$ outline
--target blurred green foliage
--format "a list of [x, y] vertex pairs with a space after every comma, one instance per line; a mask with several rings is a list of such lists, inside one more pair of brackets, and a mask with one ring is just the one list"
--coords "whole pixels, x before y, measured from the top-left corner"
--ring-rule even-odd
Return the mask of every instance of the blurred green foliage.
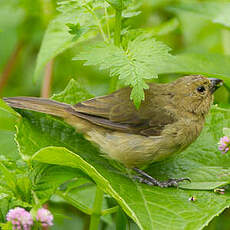
[[[62, 91], [71, 78], [77, 80], [92, 95], [103, 95], [117, 88], [127, 85], [134, 87], [133, 99], [137, 106], [143, 98], [142, 89], [146, 87], [145, 81], [168, 82], [185, 74], [196, 73], [222, 77], [226, 83], [215, 95], [215, 102], [229, 109], [230, 97], [229, 93], [230, 87], [230, 30], [230, 2], [222, 0], [199, 0], [195, 1], [169, 0], [158, 0], [124, 1], [124, 9], [122, 13], [121, 46], [125, 48], [129, 47], [130, 53], [140, 59], [141, 68], [137, 72], [137, 79], [133, 79], [129, 74], [124, 75], [124, 67], [128, 64], [125, 53], [118, 53], [118, 58], [112, 59], [108, 51], [112, 49], [117, 50], [117, 46], [110, 42], [108, 47], [103, 50], [104, 44], [98, 48], [94, 45], [99, 42], [108, 42], [111, 37], [116, 37], [115, 13], [122, 7], [119, 0], [93, 1], [92, 7], [97, 13], [98, 20], [84, 8], [78, 8], [77, 4], [85, 4], [88, 0], [83, 1], [29, 0], [0, 0], [0, 96], [16, 96], [20, 95], [41, 96], [41, 90], [45, 83], [44, 78], [47, 64], [53, 59], [52, 77], [50, 95]], [[35, 177], [26, 175], [22, 178], [23, 172], [19, 170], [22, 164], [14, 138], [15, 132], [14, 123], [17, 119], [16, 115], [11, 114], [11, 119], [6, 111], [1, 111], [0, 129], [0, 161], [13, 167], [21, 180], [35, 180]], [[55, 216], [55, 224], [51, 229], [55, 230], [68, 229], [87, 229], [89, 224], [89, 216], [80, 211], [59, 196], [53, 196], [48, 203]], [[215, 217], [206, 230], [228, 230], [230, 226], [230, 215], [228, 209], [222, 215]], [[100, 229], [116, 229], [114, 222], [115, 217], [112, 215], [102, 221]], [[127, 229], [139, 229], [126, 215], [123, 221], [128, 225]], [[30, 195], [17, 193], [19, 197], [25, 195], [23, 199], [27, 201], [20, 205], [27, 207], [32, 199]], [[147, 54], [140, 51], [149, 48], [149, 38], [157, 41]], [[60, 179], [60, 183], [68, 179], [72, 179], [72, 170]], [[146, 41], [135, 39], [143, 34], [150, 34]], [[42, 182], [37, 177], [34, 187], [41, 189]], [[108, 198], [105, 206], [113, 207], [114, 199]], [[52, 173], [56, 172], [59, 177], [65, 169], [59, 168], [60, 172], [50, 169]], [[115, 78], [121, 75], [126, 82], [120, 82]], [[86, 191], [94, 188], [88, 177], [89, 186]], [[108, 63], [100, 63], [107, 54]], [[100, 22], [105, 33], [104, 38], [98, 22]], [[93, 49], [85, 53], [89, 46], [93, 44]], [[44, 189], [52, 194], [52, 187]], [[86, 62], [73, 60], [86, 60], [89, 65], [82, 65]], [[169, 58], [166, 62], [162, 60], [162, 56]], [[124, 59], [123, 66], [117, 62]], [[140, 84], [136, 87], [135, 82], [140, 80]], [[113, 80], [109, 78], [112, 69]], [[15, 193], [24, 189], [16, 188]], [[30, 169], [25, 167], [25, 171], [30, 173]], [[121, 221], [124, 213], [120, 214]], [[33, 185], [28, 185], [27, 190]], [[15, 201], [11, 201], [12, 207]], [[168, 53], [171, 47], [170, 56]], [[150, 62], [155, 58], [155, 62]], [[107, 14], [107, 18], [103, 16]], [[86, 200], [83, 196], [82, 200]]]

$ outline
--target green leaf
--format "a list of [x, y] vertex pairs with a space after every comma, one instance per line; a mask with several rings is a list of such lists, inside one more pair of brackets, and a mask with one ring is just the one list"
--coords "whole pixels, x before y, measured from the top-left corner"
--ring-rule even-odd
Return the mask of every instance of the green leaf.
[[74, 41], [75, 41], [80, 38], [81, 35], [89, 30], [89, 28], [85, 27], [81, 27], [79, 23], [76, 24], [70, 23], [65, 24], [69, 27], [69, 33], [72, 35], [74, 35], [73, 40]]
[[83, 173], [79, 170], [67, 167], [62, 167], [55, 165], [44, 165], [38, 164], [40, 165], [35, 165], [33, 168], [32, 176], [33, 186], [33, 190], [36, 194], [36, 195], [40, 202], [40, 204], [47, 202], [50, 198], [56, 191], [60, 184], [62, 189], [66, 185], [62, 183], [69, 182], [73, 180], [73, 179], [78, 180], [78, 178], [85, 178], [83, 177]]
[[3, 222], [5, 221], [5, 218], [7, 213], [9, 209], [9, 197], [7, 196], [1, 195], [0, 200], [0, 221]]
[[119, 230], [126, 230], [127, 223], [128, 221], [127, 217], [121, 208], [119, 206], [119, 208], [116, 214], [116, 229]]
[[1, 99], [0, 100], [0, 129], [3, 130], [11, 131], [15, 131], [15, 123], [20, 117], [21, 116], [17, 113], [10, 107]]
[[4, 193], [0, 193], [0, 200], [1, 200], [9, 196], [9, 195]]
[[0, 223], [1, 230], [12, 230], [12, 226], [13, 227], [11, 222], [6, 222], [8, 223]]
[[230, 61], [230, 57], [226, 55], [206, 53], [183, 53], [175, 56], [175, 57], [171, 62], [165, 63], [163, 62], [157, 66], [157, 71], [159, 74], [172, 73], [176, 73], [197, 74], [201, 74], [209, 76], [218, 77], [224, 80], [225, 82], [230, 83], [230, 64], [229, 66]]
[[150, 29], [154, 35], [159, 36], [167, 35], [167, 34], [171, 33], [171, 32], [176, 30], [179, 26], [179, 22], [177, 18], [173, 18], [169, 20], [164, 23], [161, 23], [160, 25]]
[[37, 80], [41, 71], [50, 60], [67, 49], [70, 48], [75, 45], [76, 41], [73, 40], [73, 35], [71, 35], [68, 31], [68, 27], [58, 18], [51, 21], [45, 33], [37, 59], [36, 64], [34, 76], [35, 80]]
[[212, 21], [212, 22], [221, 24], [227, 27], [230, 27], [230, 13], [229, 15], [230, 7], [230, 3], [210, 2], [196, 2], [190, 3], [192, 2], [189, 2], [185, 3], [181, 3], [175, 6], [176, 7], [171, 7], [169, 8], [177, 12], [184, 11], [190, 12], [198, 15], [199, 16], [203, 17]]
[[[230, 127], [230, 110], [213, 107], [204, 129], [198, 140], [182, 153], [165, 161], [150, 165], [146, 170], [151, 175], [158, 179], [165, 180], [169, 178], [191, 177], [192, 184], [181, 184], [181, 187], [186, 187], [186, 190], [171, 188], [167, 188], [151, 187], [137, 182], [129, 176], [130, 172], [121, 165], [111, 164], [113, 161], [103, 158], [97, 148], [87, 141], [71, 127], [58, 120], [45, 115], [24, 111], [20, 111], [23, 116], [23, 126], [18, 127], [17, 141], [23, 154], [32, 156], [34, 154], [33, 158], [45, 163], [55, 164], [80, 169], [91, 177], [102, 189], [116, 200], [127, 214], [136, 222], [141, 229], [149, 230], [156, 229], [173, 229], [177, 230], [188, 229], [201, 229], [209, 223], [212, 219], [226, 208], [230, 206], [230, 201], [228, 193], [221, 195], [217, 194], [212, 191], [216, 186], [221, 186], [230, 182], [230, 154], [221, 154], [218, 149], [217, 143], [222, 135], [222, 131], [223, 127]], [[196, 197], [196, 202], [188, 201], [192, 196]], [[197, 189], [212, 190], [210, 191], [198, 191]]]
[[[95, 198], [96, 189], [96, 185], [88, 178], [87, 178], [81, 177], [83, 178], [75, 178], [75, 180], [69, 181], [67, 183], [60, 187], [59, 191], [56, 193], [60, 196], [66, 201], [88, 215], [92, 214], [93, 205]], [[110, 215], [107, 215], [102, 217], [103, 220], [109, 224], [112, 224], [112, 220]], [[106, 199], [103, 200], [102, 208], [105, 210], [109, 207], [108, 206]], [[64, 189], [62, 188], [65, 187]]]
[[16, 192], [16, 179], [14, 174], [8, 170], [2, 162], [0, 162], [0, 170], [3, 175], [4, 175], [4, 179], [6, 183], [13, 192]]
[[11, 115], [13, 115], [15, 117], [20, 117], [19, 114], [14, 111], [16, 110], [14, 110], [10, 107], [1, 99], [0, 100], [0, 110], [4, 111], [10, 114]]
[[114, 9], [118, 11], [122, 11], [124, 8], [128, 8], [132, 10], [132, 9], [137, 8], [141, 5], [141, 3], [137, 1], [129, 0], [106, 0], [106, 2], [108, 2]]
[[148, 89], [148, 85], [145, 82], [146, 79], [156, 78], [158, 73], [157, 71], [158, 65], [162, 64], [162, 62], [167, 63], [174, 58], [169, 54], [170, 48], [164, 44], [148, 36], [144, 35], [140, 35], [135, 39], [129, 42], [126, 50], [117, 47], [112, 44], [100, 43], [93, 45], [83, 52], [76, 56], [73, 60], [86, 60], [85, 65], [98, 65], [100, 69], [108, 69], [111, 76], [118, 76], [121, 81], [126, 85], [130, 85], [133, 89], [131, 94], [131, 98], [136, 106], [138, 108], [142, 100], [144, 100], [144, 89]]
[[[73, 11], [67, 4], [67, 9], [61, 14], [51, 21], [45, 33], [37, 59], [36, 64], [34, 76], [35, 80], [37, 80], [41, 71], [48, 62], [55, 57], [61, 53], [77, 44], [79, 42], [87, 40], [95, 36], [96, 32], [92, 30], [88, 32], [88, 26], [91, 26], [95, 24], [91, 14], [87, 13], [83, 14], [82, 9], [80, 8], [73, 8]], [[75, 25], [79, 25], [78, 33], [73, 34], [69, 32], [68, 25]], [[74, 31], [76, 32], [76, 27]], [[76, 19], [77, 16], [77, 21]]]
[[73, 79], [71, 79], [64, 91], [58, 94], [54, 94], [52, 97], [53, 100], [58, 100], [56, 101], [64, 102], [70, 104], [75, 104], [82, 101], [89, 99], [93, 97], [93, 95], [88, 92], [81, 84], [81, 83]]

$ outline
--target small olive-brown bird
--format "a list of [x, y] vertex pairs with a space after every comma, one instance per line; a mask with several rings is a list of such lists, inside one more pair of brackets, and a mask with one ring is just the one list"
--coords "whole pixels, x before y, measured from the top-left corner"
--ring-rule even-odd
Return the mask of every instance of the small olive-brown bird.
[[138, 167], [158, 161], [160, 161], [174, 154], [180, 153], [193, 142], [194, 142], [199, 135], [204, 125], [205, 117], [208, 113], [213, 100], [213, 94], [218, 87], [223, 84], [222, 80], [214, 78], [208, 78], [198, 75], [194, 76], [185, 76], [167, 84], [159, 84], [153, 83], [149, 84], [149, 89], [145, 90], [145, 99], [138, 111], [130, 99], [131, 89], [127, 87], [119, 90], [109, 95], [98, 97], [73, 105], [66, 104], [47, 99], [31, 97], [21, 97], [3, 98], [12, 107], [36, 111], [62, 117], [64, 121], [76, 128], [77, 132], [81, 132], [87, 140], [99, 146], [102, 153], [124, 164], [126, 167], [134, 169], [140, 176], [136, 177], [143, 183], [162, 187], [177, 186], [179, 182], [189, 178], [173, 179], [162, 182], [158, 181], [141, 170]]

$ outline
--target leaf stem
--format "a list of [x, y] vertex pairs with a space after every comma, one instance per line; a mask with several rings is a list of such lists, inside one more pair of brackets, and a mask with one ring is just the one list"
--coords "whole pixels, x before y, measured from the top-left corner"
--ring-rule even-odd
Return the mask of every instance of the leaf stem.
[[[121, 30], [122, 14], [122, 6], [121, 9], [115, 9], [115, 20], [114, 37], [114, 45], [118, 47], [120, 47], [121, 41]], [[110, 92], [112, 92], [116, 90], [117, 89], [117, 85], [118, 79], [117, 77], [113, 77], [110, 82]], [[121, 1], [121, 6], [122, 4], [122, 0]]]
[[119, 207], [117, 211], [116, 222], [116, 230], [126, 230], [127, 222], [127, 217], [125, 215], [124, 211]]
[[49, 22], [54, 14], [54, 8], [52, 0], [48, 0], [44, 1], [45, 0], [40, 0], [40, 2], [42, 13], [42, 19], [45, 27], [46, 26], [47, 26]]
[[118, 206], [114, 206], [114, 207], [107, 209], [103, 210], [101, 213], [102, 216], [114, 213], [118, 211], [119, 207]]
[[98, 230], [100, 222], [101, 213], [103, 198], [104, 198], [104, 194], [102, 190], [97, 186], [96, 195], [95, 194], [95, 199], [94, 203], [91, 217], [90, 221], [90, 225], [89, 230]]

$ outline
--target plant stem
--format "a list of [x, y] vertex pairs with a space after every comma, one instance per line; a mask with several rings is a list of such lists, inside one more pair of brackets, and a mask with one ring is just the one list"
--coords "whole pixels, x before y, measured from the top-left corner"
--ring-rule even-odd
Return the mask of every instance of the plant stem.
[[121, 37], [121, 26], [122, 16], [122, 12], [121, 10], [117, 10], [116, 8], [115, 17], [115, 24], [114, 39], [114, 45], [118, 47], [120, 47]]
[[0, 77], [0, 91], [1, 93], [3, 89], [7, 83], [16, 64], [21, 50], [23, 46], [23, 42], [21, 41], [19, 41], [16, 46], [16, 47], [10, 57], [6, 64]]
[[47, 26], [49, 22], [54, 14], [54, 8], [52, 0], [40, 0], [40, 4], [42, 9], [42, 19], [45, 27], [46, 26]]
[[100, 222], [101, 213], [103, 198], [104, 198], [104, 194], [102, 190], [97, 186], [96, 195], [95, 194], [95, 199], [94, 203], [91, 217], [90, 221], [90, 225], [89, 230], [98, 230]]
[[127, 222], [127, 218], [123, 210], [119, 207], [118, 212], [117, 210], [116, 223], [116, 230], [126, 230]]
[[109, 23], [109, 20], [108, 13], [106, 5], [106, 1], [105, 0], [104, 7], [105, 14], [106, 24], [107, 31], [108, 37], [109, 42], [111, 38]]
[[49, 98], [51, 90], [52, 77], [53, 69], [53, 65], [54, 61], [52, 60], [49, 62], [48, 62], [45, 68], [45, 72], [44, 76], [43, 83], [41, 91], [41, 97], [48, 98]]
[[[121, 41], [121, 30], [122, 14], [122, 8], [120, 9], [116, 9], [115, 14], [115, 20], [114, 37], [114, 45], [118, 47], [120, 47]], [[113, 77], [110, 82], [110, 92], [112, 92], [116, 90], [117, 88], [117, 81], [118, 81], [117, 77]], [[122, 0], [121, 3], [122, 5]]]

